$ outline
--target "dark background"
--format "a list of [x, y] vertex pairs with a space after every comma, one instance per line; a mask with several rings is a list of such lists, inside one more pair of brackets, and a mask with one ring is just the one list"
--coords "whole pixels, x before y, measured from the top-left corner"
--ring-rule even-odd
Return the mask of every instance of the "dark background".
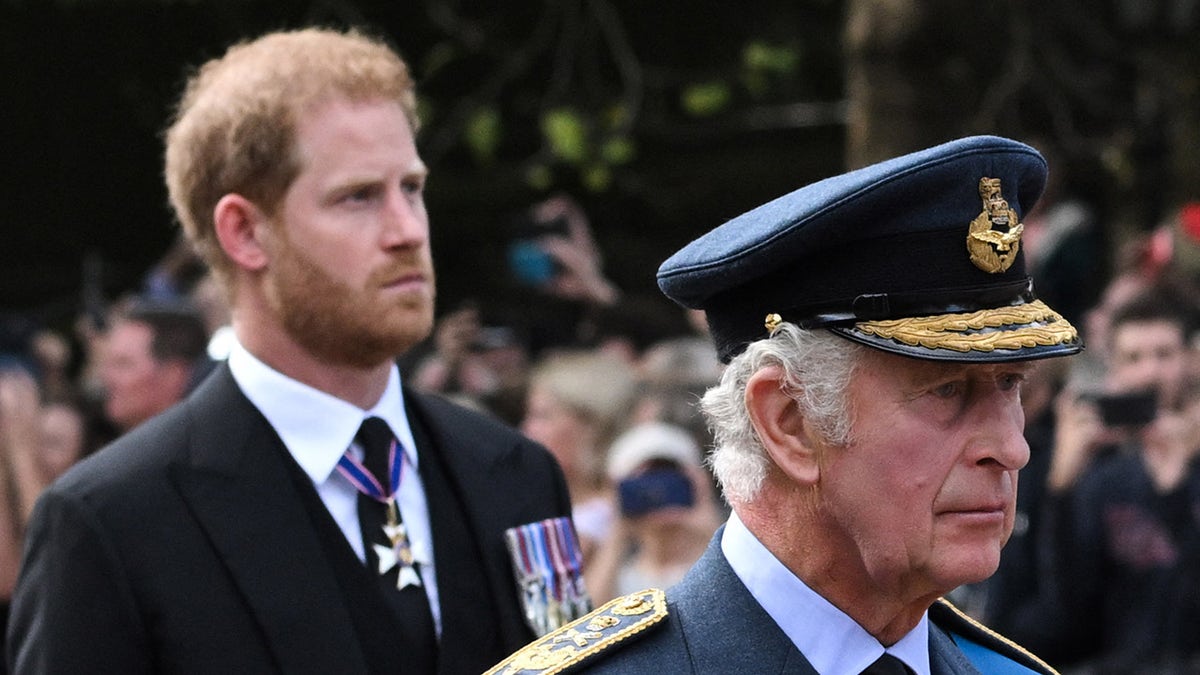
[[[471, 299], [491, 308], [520, 311], [533, 297], [506, 274], [504, 250], [513, 214], [535, 201], [564, 191], [588, 211], [611, 278], [631, 295], [657, 296], [652, 277], [660, 261], [692, 237], [768, 199], [847, 168], [972, 133], [996, 133], [1032, 142], [1052, 156], [1052, 175], [1066, 194], [1093, 206], [1102, 243], [1089, 275], [1101, 279], [1125, 242], [1162, 223], [1180, 203], [1200, 199], [1200, 4], [1189, 0], [981, 0], [768, 0], [750, 3], [672, 0], [484, 0], [468, 3], [449, 0], [0, 0], [0, 120], [0, 312], [22, 312], [52, 326], [68, 326], [80, 310], [86, 260], [100, 263], [96, 294], [109, 301], [135, 289], [177, 235], [161, 182], [161, 134], [187, 71], [235, 42], [269, 30], [310, 25], [358, 26], [389, 39], [413, 66], [422, 104], [421, 151], [432, 172], [428, 193], [442, 312]], [[582, 130], [579, 152], [558, 148], [544, 123], [555, 110], [566, 110]], [[624, 144], [623, 158], [608, 158], [602, 148], [613, 140]]]
[[[567, 192], [588, 210], [612, 280], [630, 293], [654, 294], [653, 272], [664, 258], [691, 237], [766, 200], [840, 169], [843, 130], [836, 114], [841, 88], [837, 64], [839, 3], [757, 3], [751, 8], [716, 2], [470, 3], [470, 14], [447, 3], [384, 2], [0, 2], [0, 38], [4, 75], [0, 83], [5, 122], [0, 157], [6, 158], [0, 190], [3, 220], [0, 242], [0, 309], [24, 311], [51, 325], [69, 322], [79, 310], [85, 258], [102, 261], [101, 293], [110, 300], [134, 289], [178, 234], [161, 184], [161, 134], [188, 68], [221, 53], [227, 44], [268, 30], [309, 25], [358, 26], [388, 38], [413, 65], [424, 105], [421, 149], [432, 171], [427, 195], [443, 311], [471, 298], [485, 303], [520, 302], [524, 291], [508, 280], [502, 251], [511, 214], [552, 193]], [[548, 158], [538, 125], [538, 110], [559, 103], [597, 110], [625, 95], [611, 45], [586, 27], [596, 23], [598, 6], [618, 21], [641, 69], [640, 116], [630, 128], [637, 150], [603, 190], [585, 186], [574, 166]], [[785, 45], [804, 56], [791, 73], [770, 83], [770, 92], [749, 103], [766, 106], [800, 100], [820, 102], [835, 114], [812, 122], [745, 121], [737, 82], [743, 49], [752, 38]], [[472, 154], [463, 140], [463, 110], [472, 101], [497, 107], [505, 123], [494, 153], [484, 161]], [[697, 118], [680, 110], [679, 97], [689, 83], [723, 79], [735, 90], [724, 115]], [[549, 184], [531, 186], [525, 176], [538, 160], [551, 176]], [[526, 66], [514, 76], [508, 58], [524, 49]], [[569, 81], [551, 92], [554, 77]]]

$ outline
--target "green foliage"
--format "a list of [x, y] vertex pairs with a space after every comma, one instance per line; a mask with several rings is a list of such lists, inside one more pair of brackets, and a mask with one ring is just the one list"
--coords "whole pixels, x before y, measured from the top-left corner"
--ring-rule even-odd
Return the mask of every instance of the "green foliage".
[[588, 152], [587, 126], [582, 117], [577, 111], [569, 108], [555, 108], [544, 113], [541, 120], [541, 129], [543, 137], [554, 157], [572, 165], [580, 165], [587, 158]]
[[526, 181], [532, 188], [548, 187], [553, 181], [553, 164], [563, 165], [576, 174], [583, 187], [593, 192], [605, 192], [613, 185], [613, 168], [629, 164], [636, 156], [636, 143], [625, 128], [629, 121], [624, 106], [614, 105], [602, 109], [594, 114], [568, 107], [559, 107], [548, 110], [541, 118], [542, 140], [550, 165], [537, 164], [527, 172]]
[[796, 48], [789, 46], [778, 46], [756, 40], [748, 43], [743, 50], [743, 68], [749, 71], [760, 71], [778, 75], [789, 75], [795, 72], [799, 66], [800, 56]]
[[525, 181], [528, 186], [536, 191], [542, 192], [547, 191], [552, 187], [554, 179], [553, 173], [548, 165], [540, 163], [536, 163], [529, 166], [525, 172]]
[[581, 178], [584, 185], [590, 192], [604, 192], [611, 186], [612, 180], [612, 172], [610, 167], [602, 163], [594, 163], [584, 167], [581, 173]]
[[732, 98], [732, 93], [729, 85], [722, 81], [711, 81], [691, 85], [685, 88], [681, 95], [681, 103], [684, 110], [689, 114], [695, 117], [708, 117], [720, 113], [728, 107]]
[[484, 165], [489, 165], [493, 163], [502, 133], [502, 126], [499, 111], [493, 106], [487, 106], [477, 109], [467, 122], [464, 135], [466, 143], [477, 163]]
[[616, 166], [626, 165], [633, 160], [636, 154], [636, 148], [632, 139], [625, 135], [610, 137], [603, 143], [600, 149], [600, 158], [608, 164]]
[[441, 41], [434, 45], [421, 59], [421, 75], [423, 79], [434, 77], [440, 73], [444, 68], [454, 62], [459, 56], [459, 51], [451, 42]]
[[762, 98], [769, 94], [776, 83], [793, 77], [799, 69], [801, 59], [799, 49], [795, 47], [773, 45], [757, 39], [746, 44], [742, 52], [741, 81], [746, 90], [755, 98]]

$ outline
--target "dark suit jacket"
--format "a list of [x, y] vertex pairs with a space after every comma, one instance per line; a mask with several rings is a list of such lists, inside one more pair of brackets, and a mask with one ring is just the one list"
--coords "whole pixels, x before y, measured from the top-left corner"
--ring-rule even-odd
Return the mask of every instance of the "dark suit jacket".
[[[706, 552], [679, 585], [667, 591], [668, 618], [660, 624], [605, 650], [573, 672], [636, 675], [728, 674], [737, 673], [809, 675], [818, 674], [782, 630], [758, 604], [729, 565], [719, 546], [723, 529], [716, 534]], [[1053, 673], [1048, 668], [940, 602], [930, 609], [930, 662], [932, 675], [978, 675], [982, 673]], [[961, 646], [966, 639], [982, 646], [988, 653], [988, 665], [977, 667], [964, 653]]]
[[[220, 367], [190, 398], [73, 468], [41, 497], [30, 526], [21, 578], [13, 599], [8, 641], [10, 670], [16, 673], [363, 673], [371, 672], [346, 597], [299, 491], [311, 487], [293, 480], [295, 467], [274, 430], [238, 389], [226, 365]], [[569, 514], [569, 500], [560, 470], [548, 453], [512, 430], [441, 400], [406, 392], [406, 404], [442, 455], [467, 511], [469, 529], [476, 534], [486, 578], [475, 584], [502, 619], [469, 626], [471, 599], [442, 594], [444, 659], [440, 673], [466, 672], [465, 663], [492, 663], [534, 637], [525, 624], [503, 537], [506, 527]], [[464, 635], [484, 636], [499, 653], [471, 654], [478, 646], [456, 642]]]

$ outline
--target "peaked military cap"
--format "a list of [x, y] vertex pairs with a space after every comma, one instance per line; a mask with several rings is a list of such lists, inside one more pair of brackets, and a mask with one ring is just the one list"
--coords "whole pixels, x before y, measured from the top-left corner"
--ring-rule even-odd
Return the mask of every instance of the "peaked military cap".
[[991, 135], [961, 139], [814, 183], [751, 210], [696, 239], [664, 262], [658, 272], [658, 284], [666, 295], [685, 307], [704, 310], [720, 357], [726, 362], [785, 321], [807, 328], [824, 328], [870, 347], [922, 359], [967, 362], [1000, 362], [1068, 355], [1083, 349], [1076, 328], [1036, 298], [1021, 249], [1022, 219], [1044, 190], [1048, 167], [1043, 157], [1029, 145]]

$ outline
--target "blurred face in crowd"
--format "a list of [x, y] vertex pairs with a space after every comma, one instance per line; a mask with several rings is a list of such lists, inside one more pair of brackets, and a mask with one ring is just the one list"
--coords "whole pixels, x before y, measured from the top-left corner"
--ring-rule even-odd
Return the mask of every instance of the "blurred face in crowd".
[[1013, 529], [1018, 470], [1028, 461], [1029, 451], [1023, 435], [1024, 417], [1020, 400], [1020, 389], [1028, 364], [942, 364], [871, 351], [852, 378], [849, 390], [853, 427], [848, 445], [818, 447], [819, 478], [812, 491], [818, 527], [842, 582], [857, 588], [871, 588], [910, 601], [915, 597], [938, 596], [962, 584], [985, 579], [997, 569], [1000, 551]]
[[299, 120], [297, 145], [302, 169], [287, 191], [278, 212], [269, 268], [265, 279], [267, 298], [290, 337], [312, 354], [337, 364], [372, 368], [399, 355], [429, 334], [433, 319], [434, 281], [423, 192], [427, 173], [416, 149], [409, 119], [399, 102], [354, 102], [336, 98], [310, 110]]
[[594, 430], [585, 418], [561, 402], [544, 387], [532, 385], [527, 398], [526, 413], [520, 429], [524, 434], [545, 446], [556, 458], [569, 479], [587, 472], [590, 466], [587, 453], [591, 452], [591, 446], [594, 441]]
[[150, 326], [142, 322], [121, 320], [114, 323], [104, 338], [102, 346], [100, 376], [105, 393], [104, 410], [107, 417], [120, 429], [127, 430], [163, 411], [181, 399], [185, 392], [190, 374], [190, 365], [176, 360], [158, 360], [152, 352], [153, 332]]
[[41, 446], [37, 461], [38, 469], [45, 481], [51, 481], [60, 475], [81, 458], [84, 449], [85, 437], [84, 419], [79, 410], [71, 406], [58, 403], [51, 403], [42, 408], [40, 418]]
[[1108, 379], [1110, 388], [1117, 392], [1131, 392], [1152, 389], [1158, 393], [1160, 408], [1175, 409], [1179, 406], [1187, 375], [1188, 353], [1183, 332], [1179, 325], [1170, 321], [1133, 321], [1121, 324], [1112, 332]]

